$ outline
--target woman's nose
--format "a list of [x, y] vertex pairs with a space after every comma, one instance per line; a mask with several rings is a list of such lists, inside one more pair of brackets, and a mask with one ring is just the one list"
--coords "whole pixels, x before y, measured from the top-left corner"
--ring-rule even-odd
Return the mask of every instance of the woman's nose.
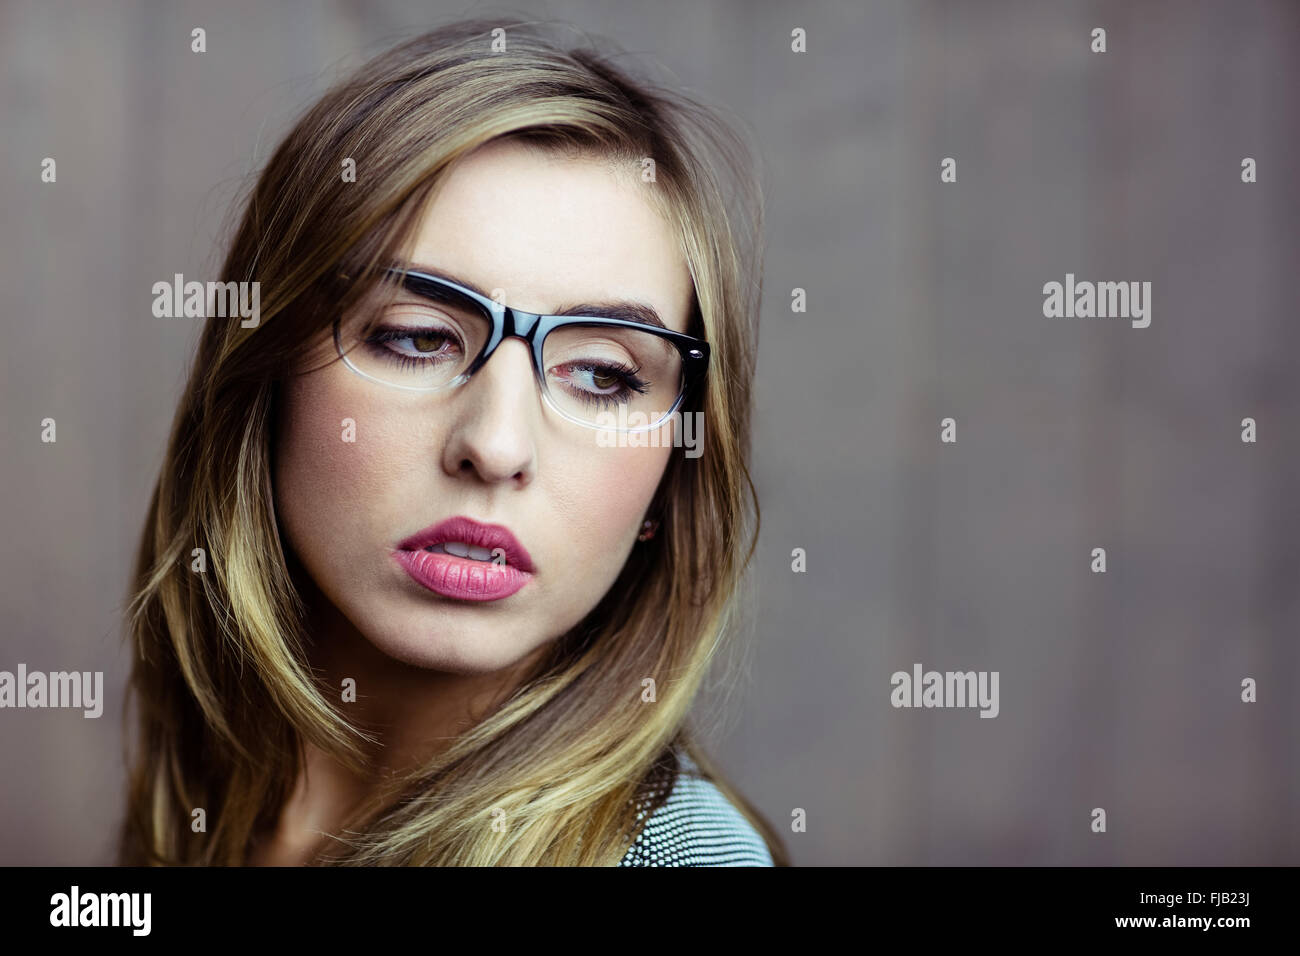
[[443, 465], [448, 474], [460, 476], [472, 471], [484, 482], [516, 481], [522, 483], [530, 482], [536, 471], [536, 440], [541, 423], [543, 411], [528, 344], [522, 339], [511, 337], [503, 341], [486, 362], [469, 381], [455, 390], [448, 410], [449, 422]]

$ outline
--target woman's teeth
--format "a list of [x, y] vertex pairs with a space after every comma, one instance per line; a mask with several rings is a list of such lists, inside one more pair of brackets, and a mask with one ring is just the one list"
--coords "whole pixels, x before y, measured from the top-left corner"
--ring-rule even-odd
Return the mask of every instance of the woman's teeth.
[[479, 561], [491, 561], [493, 552], [486, 548], [470, 545], [460, 542], [446, 542], [442, 544], [428, 546], [424, 550], [430, 552], [443, 553]]

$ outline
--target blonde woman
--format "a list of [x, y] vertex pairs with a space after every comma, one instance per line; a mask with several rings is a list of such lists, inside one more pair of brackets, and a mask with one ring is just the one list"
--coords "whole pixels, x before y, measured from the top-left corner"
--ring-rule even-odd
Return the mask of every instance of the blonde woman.
[[736, 634], [742, 579], [757, 536], [757, 505], [747, 469], [759, 284], [760, 194], [740, 140], [702, 106], [633, 80], [588, 49], [563, 50], [528, 23], [453, 23], [381, 55], [314, 105], [276, 150], [249, 196], [220, 280], [260, 283], [259, 321], [208, 318], [149, 508], [133, 583], [130, 623], [139, 721], [121, 849], [122, 863], [248, 865], [786, 865], [775, 832], [715, 770], [687, 727], [693, 699], [719, 649]]

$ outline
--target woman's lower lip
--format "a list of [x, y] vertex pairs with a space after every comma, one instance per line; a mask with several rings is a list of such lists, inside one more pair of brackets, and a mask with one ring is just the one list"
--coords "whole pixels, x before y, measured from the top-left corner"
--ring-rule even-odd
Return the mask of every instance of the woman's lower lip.
[[460, 557], [440, 552], [398, 550], [393, 552], [394, 557], [413, 580], [430, 590], [449, 598], [472, 601], [490, 601], [502, 599], [516, 593], [532, 578], [532, 574], [512, 566]]

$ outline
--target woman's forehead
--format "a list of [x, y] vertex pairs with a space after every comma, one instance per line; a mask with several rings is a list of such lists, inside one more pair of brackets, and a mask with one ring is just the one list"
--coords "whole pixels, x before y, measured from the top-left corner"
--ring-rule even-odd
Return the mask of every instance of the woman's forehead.
[[642, 301], [655, 308], [669, 328], [685, 331], [694, 286], [677, 235], [643, 190], [659, 187], [622, 175], [601, 157], [554, 155], [513, 143], [494, 143], [458, 160], [448, 171], [424, 210], [414, 234], [410, 260], [413, 267], [423, 264], [460, 277], [517, 308], [546, 314], [579, 303], [613, 300]]

